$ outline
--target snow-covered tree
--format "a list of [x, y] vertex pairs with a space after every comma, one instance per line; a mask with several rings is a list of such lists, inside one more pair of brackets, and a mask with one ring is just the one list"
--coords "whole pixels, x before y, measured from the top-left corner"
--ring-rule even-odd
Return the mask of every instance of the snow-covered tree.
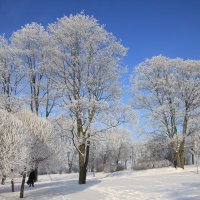
[[134, 107], [145, 110], [143, 113], [148, 117], [154, 121], [154, 125], [155, 131], [166, 135], [171, 145], [173, 151], [174, 159], [178, 167], [184, 168], [184, 148], [187, 136], [191, 134], [194, 131], [193, 126], [197, 115], [199, 115], [200, 98], [200, 61], [192, 60], [184, 60], [180, 58], [171, 59], [163, 56], [156, 56], [143, 62], [136, 67], [134, 74], [132, 77]]
[[171, 149], [168, 141], [166, 137], [167, 136], [163, 137], [163, 135], [159, 136], [154, 136], [149, 140], [146, 143], [146, 148], [148, 152], [148, 156], [143, 158], [144, 159], [151, 161], [157, 161], [168, 160], [172, 162], [173, 162], [171, 153]]
[[16, 51], [8, 42], [3, 36], [0, 36], [0, 108], [8, 111], [9, 112], [14, 112], [20, 108], [20, 102], [18, 96], [23, 87], [22, 84], [22, 80], [24, 76], [22, 72], [18, 66], [19, 62], [17, 58], [16, 57]]
[[54, 128], [51, 122], [46, 119], [39, 117], [34, 113], [31, 112], [27, 110], [21, 110], [15, 114], [19, 120], [23, 122], [24, 126], [26, 126], [30, 133], [30, 138], [28, 143], [27, 143], [30, 153], [30, 164], [35, 170], [37, 176], [37, 173], [38, 165], [43, 162], [47, 160], [52, 156], [53, 156], [60, 153], [58, 152], [61, 151], [61, 144], [59, 143], [59, 139], [56, 135], [54, 131]]
[[[62, 144], [63, 159], [65, 166], [67, 163], [67, 172], [70, 173], [72, 172], [72, 167], [73, 169], [74, 165], [77, 165], [77, 157], [78, 153], [76, 148], [77, 144], [77, 142], [74, 138], [73, 140], [73, 135], [71, 134], [72, 128], [71, 121], [69, 121], [62, 117], [61, 117], [58, 119], [54, 120], [55, 127], [56, 133], [60, 139], [60, 140]], [[66, 169], [66, 166], [65, 167]]]
[[91, 140], [91, 144], [90, 153], [91, 155], [90, 160], [90, 164], [91, 170], [95, 169], [98, 171], [114, 171], [123, 169], [127, 167], [126, 165], [128, 160], [130, 159], [130, 147], [131, 141], [129, 133], [126, 129], [122, 128], [115, 128], [108, 130], [103, 134], [99, 135], [95, 135], [97, 136]]
[[104, 171], [106, 166], [106, 162], [107, 164], [109, 160], [111, 154], [109, 146], [109, 142], [107, 142], [107, 141], [105, 138], [100, 140], [99, 141], [96, 145], [97, 147], [96, 146], [97, 152], [97, 156], [100, 161], [101, 162], [98, 162], [99, 167], [98, 165], [97, 168], [100, 171]]
[[[48, 118], [55, 104], [56, 96], [56, 90], [52, 87], [52, 83], [50, 77], [52, 72], [48, 68], [49, 66], [49, 56], [52, 47], [48, 32], [46, 32], [43, 26], [36, 23], [32, 23], [26, 25], [19, 30], [14, 32], [11, 38], [11, 43], [17, 54], [16, 58], [20, 60], [19, 66], [26, 76], [26, 81], [23, 85], [29, 84], [24, 93], [28, 104], [30, 105], [31, 111], [36, 113], [37, 115], [41, 114]], [[49, 71], [47, 75], [47, 70]]]
[[19, 120], [12, 114], [4, 110], [0, 110], [0, 163], [0, 176], [9, 176], [13, 173], [16, 174], [22, 172], [27, 165], [28, 161], [29, 150], [27, 144], [29, 138], [27, 137], [28, 135], [28, 130], [24, 127], [23, 123]]
[[189, 149], [190, 153], [192, 153], [192, 164], [194, 164], [195, 163], [197, 167], [197, 173], [199, 173], [199, 166], [200, 150], [200, 133], [199, 129], [200, 131], [199, 122], [199, 117], [198, 115], [194, 123], [193, 124], [193, 132], [190, 136], [187, 142], [187, 146]]
[[131, 141], [129, 132], [125, 129], [121, 128], [115, 128], [111, 130], [106, 134], [106, 140], [109, 146], [109, 149], [111, 153], [110, 155], [116, 166], [116, 170], [118, 170], [119, 166], [119, 162], [125, 161], [125, 165], [126, 165], [126, 161], [129, 159], [130, 155], [130, 141]]
[[[51, 39], [54, 43], [55, 50], [52, 56], [52, 62], [53, 80], [56, 86], [62, 94], [62, 101], [59, 102], [65, 111], [66, 118], [70, 118], [71, 122], [71, 133], [78, 143], [77, 150], [79, 153], [79, 184], [84, 184], [86, 181], [86, 176], [89, 153], [89, 145], [91, 136], [95, 134], [92, 130], [96, 121], [98, 125], [104, 122], [100, 127], [116, 126], [125, 120], [125, 113], [121, 112], [120, 114], [115, 111], [113, 102], [119, 99], [120, 93], [119, 78], [121, 74], [122, 70], [120, 63], [121, 58], [126, 54], [126, 50], [114, 36], [106, 31], [104, 27], [99, 24], [95, 18], [87, 16], [83, 14], [77, 14], [63, 17], [53, 24], [49, 24], [49, 30], [51, 37]], [[115, 110], [119, 111], [120, 107]]]

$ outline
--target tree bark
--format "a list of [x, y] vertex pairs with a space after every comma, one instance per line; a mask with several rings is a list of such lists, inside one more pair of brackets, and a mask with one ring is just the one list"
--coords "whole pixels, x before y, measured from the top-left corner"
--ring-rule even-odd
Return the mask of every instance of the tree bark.
[[[89, 157], [89, 147], [90, 143], [88, 141], [87, 143], [87, 147], [85, 143], [81, 144], [79, 147], [79, 149], [81, 153], [79, 153], [79, 184], [85, 184], [86, 182], [87, 168]], [[86, 147], [86, 151], [85, 149]]]
[[127, 161], [129, 160], [125, 160], [125, 166], [124, 166], [127, 171]]
[[34, 173], [35, 171], [35, 182], [39, 181], [38, 180], [38, 168], [35, 168]]
[[106, 170], [105, 169], [106, 161], [106, 156], [104, 156], [103, 159], [103, 167], [102, 171]]
[[35, 182], [39, 181], [38, 180], [38, 162], [36, 162], [35, 165], [34, 174], [35, 172]]
[[171, 143], [172, 153], [172, 159], [174, 163], [174, 167], [176, 168], [177, 167], [184, 169], [185, 160], [184, 155], [184, 151], [185, 141], [183, 140], [178, 148], [175, 143]]
[[14, 185], [14, 180], [12, 178], [11, 182], [11, 186], [12, 192], [15, 192]]
[[192, 163], [194, 166], [194, 154], [192, 152]]
[[20, 191], [20, 198], [24, 198], [24, 189], [26, 177], [26, 172], [23, 172], [22, 181]]
[[119, 160], [117, 158], [116, 163], [116, 171], [120, 170], [119, 169]]
[[68, 163], [68, 173], [70, 174], [72, 171], [72, 163]]
[[184, 169], [185, 160], [184, 157], [184, 143], [182, 143], [179, 150], [176, 152], [175, 157], [177, 165], [177, 167], [179, 167], [183, 169]]

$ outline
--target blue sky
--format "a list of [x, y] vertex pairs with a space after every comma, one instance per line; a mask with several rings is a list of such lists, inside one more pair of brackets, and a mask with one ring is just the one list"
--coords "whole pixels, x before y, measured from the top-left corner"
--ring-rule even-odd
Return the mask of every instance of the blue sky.
[[[155, 55], [162, 54], [171, 57], [181, 57], [187, 59], [200, 59], [200, 0], [117, 0], [0, 0], [0, 34], [4, 34], [8, 37], [15, 31], [27, 23], [36, 22], [43, 24], [45, 26], [49, 23], [55, 22], [57, 18], [60, 18], [65, 15], [80, 13], [83, 9], [86, 14], [93, 15], [102, 24], [106, 24], [106, 29], [114, 34], [117, 38], [121, 39], [124, 46], [128, 47], [129, 51], [127, 56], [124, 60], [124, 64], [128, 66], [130, 74], [133, 70], [133, 67], [144, 60], [145, 58], [149, 58]], [[128, 83], [128, 75], [125, 76], [126, 79]], [[124, 96], [126, 101], [128, 94]]]
[[74, 14], [84, 10], [86, 14], [92, 15], [99, 20], [100, 24], [106, 24], [106, 29], [111, 32], [120, 39], [125, 46], [129, 48], [128, 54], [124, 61], [124, 64], [129, 66], [129, 72], [131, 72], [134, 66], [145, 59], [155, 55], [162, 54], [171, 57], [179, 57], [195, 59], [200, 59], [200, 0], [114, 0], [0, 0], [0, 34], [4, 34], [8, 37], [15, 31], [27, 23], [36, 22], [46, 25], [65, 15]]

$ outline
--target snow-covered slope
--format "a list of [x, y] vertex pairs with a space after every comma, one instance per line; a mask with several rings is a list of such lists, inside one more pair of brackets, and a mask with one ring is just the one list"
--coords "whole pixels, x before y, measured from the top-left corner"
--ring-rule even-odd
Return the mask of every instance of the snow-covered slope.
[[[89, 173], [87, 184], [83, 185], [77, 185], [78, 175], [76, 174], [65, 174], [61, 175], [41, 176], [39, 177], [40, 181], [36, 183], [34, 188], [25, 187], [25, 199], [45, 200], [49, 199], [54, 200], [128, 200], [148, 200], [146, 199], [159, 200], [196, 200], [200, 200], [200, 174], [197, 174], [195, 166], [190, 166], [185, 168], [185, 170], [179, 169], [177, 170], [173, 168], [166, 168], [147, 170], [136, 171], [132, 172], [128, 171], [112, 173], [113, 174], [97, 173], [95, 178]], [[8, 179], [6, 186], [0, 186], [0, 200], [14, 200], [19, 198], [19, 184], [16, 184], [16, 193], [10, 193], [10, 185]]]

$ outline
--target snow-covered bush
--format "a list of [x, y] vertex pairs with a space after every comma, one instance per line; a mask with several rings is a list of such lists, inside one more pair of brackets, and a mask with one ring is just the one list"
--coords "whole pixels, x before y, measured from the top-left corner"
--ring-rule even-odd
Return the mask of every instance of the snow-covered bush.
[[149, 169], [156, 168], [160, 168], [164, 167], [173, 166], [171, 162], [168, 160], [162, 160], [158, 161], [146, 161], [140, 162], [136, 164], [133, 165], [133, 169], [136, 170]]
[[[59, 162], [56, 161], [56, 159], [61, 159], [59, 157], [62, 150], [62, 146], [55, 132], [53, 124], [48, 120], [44, 118], [38, 116], [30, 111], [26, 110], [21, 110], [15, 114], [16, 117], [23, 122], [23, 125], [27, 128], [29, 132], [30, 138], [27, 144], [30, 154], [29, 153], [30, 160], [30, 164], [36, 171], [40, 163], [44, 162], [49, 163], [46, 161], [58, 163], [56, 164], [59, 165]], [[52, 157], [56, 158], [53, 162], [50, 158]]]
[[9, 113], [6, 111], [0, 110], [0, 163], [0, 176], [4, 175], [8, 176], [12, 173], [18, 173], [22, 172], [27, 165], [29, 160], [29, 148], [28, 143], [29, 139], [28, 134], [28, 130], [19, 119], [16, 118], [13, 114]]

